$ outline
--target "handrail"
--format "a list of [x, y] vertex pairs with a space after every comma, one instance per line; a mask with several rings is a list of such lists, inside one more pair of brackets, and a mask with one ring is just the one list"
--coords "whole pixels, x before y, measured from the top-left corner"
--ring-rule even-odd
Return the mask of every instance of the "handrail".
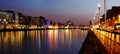
[[94, 29], [93, 30], [94, 32], [97, 37], [101, 42], [108, 52], [110, 54], [115, 54], [113, 53], [117, 54], [120, 54], [120, 32], [115, 31], [111, 31], [109, 30], [110, 31], [106, 30]]

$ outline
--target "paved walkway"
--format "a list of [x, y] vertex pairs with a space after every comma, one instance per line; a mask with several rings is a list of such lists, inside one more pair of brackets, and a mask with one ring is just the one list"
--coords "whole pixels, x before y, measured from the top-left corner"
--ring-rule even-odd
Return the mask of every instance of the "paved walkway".
[[86, 38], [84, 42], [83, 41], [83, 45], [79, 53], [80, 54], [108, 54], [107, 51], [107, 49], [106, 51], [104, 47], [99, 40], [92, 31], [89, 30]]

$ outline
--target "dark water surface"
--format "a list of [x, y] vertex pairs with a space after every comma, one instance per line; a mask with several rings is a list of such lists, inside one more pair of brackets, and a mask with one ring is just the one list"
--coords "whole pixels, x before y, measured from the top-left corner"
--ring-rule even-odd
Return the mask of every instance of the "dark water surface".
[[73, 29], [69, 29], [63, 30], [65, 29], [61, 29], [57, 30], [39, 30], [23, 31], [14, 31], [4, 32], [0, 32], [0, 54], [78, 54], [79, 51], [82, 45], [82, 43], [85, 39], [88, 31], [87, 30]]

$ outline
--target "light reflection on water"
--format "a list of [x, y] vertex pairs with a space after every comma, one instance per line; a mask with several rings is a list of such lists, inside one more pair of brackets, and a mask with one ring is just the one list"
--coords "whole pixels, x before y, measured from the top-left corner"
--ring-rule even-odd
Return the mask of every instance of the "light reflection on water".
[[39, 30], [23, 31], [14, 31], [4, 32], [0, 32], [0, 54], [78, 54], [79, 51], [82, 45], [82, 43], [86, 37], [87, 33], [87, 30], [73, 29], [67, 29], [65, 30]]

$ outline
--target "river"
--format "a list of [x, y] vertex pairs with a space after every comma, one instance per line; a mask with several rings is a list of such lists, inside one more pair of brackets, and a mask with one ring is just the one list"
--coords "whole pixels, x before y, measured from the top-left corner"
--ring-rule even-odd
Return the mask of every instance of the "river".
[[55, 29], [57, 30], [39, 30], [23, 31], [12, 31], [0, 32], [0, 54], [78, 54], [79, 51], [82, 45], [82, 43], [85, 39], [87, 35], [88, 30], [87, 32], [87, 30], [73, 29], [57, 29], [59, 30]]

